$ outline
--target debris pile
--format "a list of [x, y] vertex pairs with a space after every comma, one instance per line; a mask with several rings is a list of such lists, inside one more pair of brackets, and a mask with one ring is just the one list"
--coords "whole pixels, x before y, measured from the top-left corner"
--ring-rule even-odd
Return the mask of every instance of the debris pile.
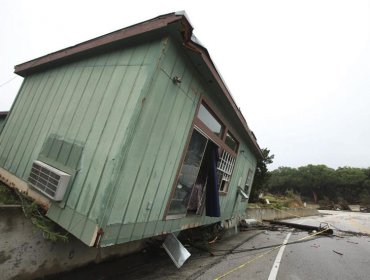
[[334, 233], [327, 223], [320, 223], [319, 227], [315, 226], [307, 225], [303, 224], [291, 223], [287, 222], [270, 220], [266, 220], [266, 222], [268, 222], [273, 225], [278, 225], [293, 228], [297, 229], [306, 230], [310, 232], [319, 233], [326, 235], [331, 235]]
[[324, 199], [318, 201], [320, 211], [321, 210], [338, 210], [336, 211], [345, 210], [350, 210], [348, 203], [344, 199], [340, 199], [336, 202], [333, 201], [328, 199], [327, 197], [324, 197]]

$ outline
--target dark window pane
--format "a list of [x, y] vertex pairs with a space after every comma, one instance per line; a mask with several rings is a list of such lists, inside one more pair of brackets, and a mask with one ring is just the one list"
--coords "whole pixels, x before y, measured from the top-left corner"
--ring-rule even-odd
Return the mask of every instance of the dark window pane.
[[226, 145], [232, 149], [232, 150], [236, 152], [238, 144], [238, 143], [235, 139], [231, 134], [227, 133], [225, 141]]
[[199, 109], [198, 116], [198, 117], [210, 130], [216, 134], [216, 135], [221, 136], [223, 128], [222, 124], [217, 120], [203, 104], [201, 104]]
[[181, 169], [175, 191], [173, 196], [168, 214], [170, 215], [183, 214], [187, 213], [187, 206], [193, 186], [196, 181], [207, 142], [207, 138], [200, 134], [198, 131], [194, 130], [192, 135], [186, 155]]
[[227, 192], [228, 190], [229, 182], [224, 180], [222, 180], [219, 190], [221, 192]]

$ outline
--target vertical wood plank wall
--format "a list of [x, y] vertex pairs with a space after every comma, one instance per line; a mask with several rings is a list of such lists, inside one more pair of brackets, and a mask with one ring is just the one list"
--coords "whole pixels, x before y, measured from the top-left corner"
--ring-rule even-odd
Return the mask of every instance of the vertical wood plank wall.
[[[248, 147], [242, 142], [240, 148], [244, 153], [238, 157], [228, 195], [220, 197], [222, 218], [213, 218], [202, 216], [188, 217], [176, 220], [164, 220], [166, 207], [169, 199], [187, 140], [201, 95], [205, 95], [210, 101], [216, 97], [205, 85], [194, 66], [181, 50], [181, 46], [172, 40], [168, 40], [162, 65], [155, 75], [153, 83], [144, 105], [143, 111], [136, 129], [132, 144], [125, 158], [114, 199], [104, 224], [105, 232], [102, 239], [102, 246], [106, 246], [161, 234], [165, 232], [178, 231], [185, 227], [210, 223], [229, 218], [236, 212], [240, 214], [245, 212], [246, 202], [241, 202], [241, 198], [236, 196], [236, 186], [241, 178], [242, 185], [245, 184], [248, 168], [255, 168], [255, 158]], [[219, 102], [215, 102], [220, 112], [227, 114], [223, 105]], [[174, 84], [172, 79], [176, 76], [182, 79], [180, 84]]]
[[[115, 170], [116, 164], [120, 159], [122, 146], [126, 140], [125, 135], [128, 129], [132, 115], [143, 102], [139, 99], [145, 89], [148, 78], [152, 76], [153, 68], [160, 53], [163, 44], [162, 39], [121, 50], [112, 52], [58, 67], [53, 69], [26, 77], [6, 126], [0, 137], [0, 165], [18, 177], [26, 181], [33, 162], [38, 156], [46, 139], [52, 134], [71, 143], [77, 143], [84, 146], [79, 168], [64, 208], [60, 208], [57, 203], [53, 203], [49, 211], [48, 216], [88, 244], [102, 213], [106, 206], [105, 201], [111, 185], [110, 179]], [[50, 153], [60, 154], [60, 149]]]
[[[72, 151], [63, 150], [76, 144], [84, 148], [78, 163], [78, 170], [62, 207], [59, 203], [53, 203], [47, 214], [52, 219], [89, 245], [96, 229], [102, 227], [104, 231], [100, 246], [107, 246], [178, 230], [193, 226], [206, 224], [230, 218], [234, 215], [244, 213], [246, 205], [237, 195], [237, 185], [239, 181], [245, 184], [248, 168], [255, 169], [256, 159], [235, 127], [235, 134], [241, 141], [239, 151], [228, 194], [220, 197], [222, 218], [194, 217], [165, 221], [165, 211], [181, 161], [198, 103], [202, 94], [213, 102], [219, 112], [226, 116], [231, 112], [215, 97], [220, 95], [209, 87], [176, 41], [169, 38], [164, 38], [85, 59], [26, 77], [0, 138], [0, 166], [22, 179], [27, 180], [33, 161], [38, 157], [50, 135], [61, 141], [67, 141], [68, 145], [52, 143], [46, 148], [55, 160], [66, 164], [74, 160]], [[181, 77], [181, 84], [172, 83], [173, 76]]]
[[0, 117], [0, 135], [1, 133], [6, 121], [6, 117]]

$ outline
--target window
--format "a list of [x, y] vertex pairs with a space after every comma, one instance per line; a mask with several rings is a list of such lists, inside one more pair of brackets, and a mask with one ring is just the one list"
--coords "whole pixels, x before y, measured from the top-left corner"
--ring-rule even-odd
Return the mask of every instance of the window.
[[196, 130], [193, 130], [193, 132], [184, 161], [182, 165], [181, 169], [176, 186], [174, 194], [171, 201], [170, 207], [168, 213], [170, 215], [176, 215], [185, 216], [188, 208], [189, 200], [195, 184], [206, 148], [207, 142], [209, 140]]
[[219, 192], [224, 194], [228, 192], [231, 177], [234, 167], [238, 149], [239, 143], [237, 140], [225, 125], [225, 121], [220, 121], [221, 118], [214, 113], [214, 112], [203, 100], [200, 105], [198, 111], [196, 118], [194, 122], [195, 126], [201, 130], [215, 143], [220, 147], [220, 160], [217, 166], [217, 177]]
[[235, 158], [225, 151], [223, 151], [220, 157], [217, 167], [217, 171], [218, 181], [219, 191], [225, 193], [228, 191], [229, 184], [234, 166], [235, 164]]
[[236, 152], [238, 147], [238, 143], [235, 139], [230, 133], [229, 130], [226, 135], [225, 142], [227, 146], [235, 152]]
[[248, 195], [249, 195], [252, 183], [253, 176], [253, 172], [250, 168], [248, 171], [245, 187], [245, 193], [246, 191]]
[[[221, 183], [219, 189], [220, 192], [225, 192], [225, 194], [228, 190], [229, 185], [229, 181], [228, 181], [223, 178], [221, 178]], [[222, 174], [219, 175], [222, 176]]]
[[[219, 194], [225, 194], [229, 191], [231, 178], [235, 164], [239, 143], [229, 130], [225, 125], [226, 121], [216, 115], [210, 107], [202, 101], [196, 114], [192, 134], [180, 168], [177, 179], [174, 183], [171, 198], [168, 204], [166, 212], [167, 216], [166, 219], [175, 219], [183, 217], [187, 215], [201, 215], [204, 211], [212, 216], [219, 215]], [[207, 199], [215, 202], [210, 204], [204, 204]], [[212, 205], [211, 210], [208, 205]]]
[[199, 109], [197, 117], [215, 134], [220, 137], [222, 137], [222, 135], [224, 128], [223, 124], [217, 120], [211, 112], [202, 104], [201, 104]]
[[[213, 215], [219, 215], [219, 203], [217, 191], [219, 187], [217, 179], [217, 156], [218, 146], [197, 129], [193, 129], [193, 131], [177, 181], [175, 185], [172, 198], [169, 205], [166, 219], [175, 219], [183, 217], [187, 215], [202, 215], [205, 209], [206, 215], [214, 217]], [[205, 201], [212, 202], [205, 205]]]

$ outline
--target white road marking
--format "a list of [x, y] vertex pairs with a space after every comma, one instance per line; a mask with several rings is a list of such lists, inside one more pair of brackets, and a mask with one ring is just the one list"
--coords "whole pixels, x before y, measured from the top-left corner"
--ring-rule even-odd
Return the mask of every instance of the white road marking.
[[283, 254], [284, 251], [287, 243], [292, 233], [293, 232], [289, 232], [283, 242], [283, 246], [280, 248], [275, 260], [271, 271], [269, 275], [268, 280], [275, 280], [277, 276], [278, 271], [281, 261]]

